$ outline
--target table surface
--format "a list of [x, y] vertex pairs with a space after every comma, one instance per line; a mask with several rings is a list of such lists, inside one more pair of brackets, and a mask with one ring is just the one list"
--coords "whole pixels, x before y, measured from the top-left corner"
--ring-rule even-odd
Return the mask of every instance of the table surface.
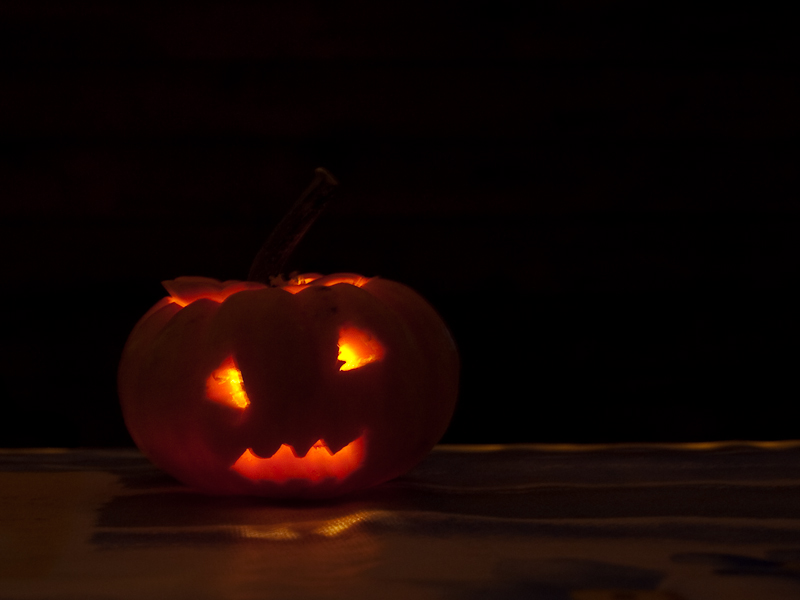
[[800, 598], [800, 442], [731, 442], [687, 445], [511, 446], [439, 446], [410, 474], [354, 497], [322, 504], [277, 504], [254, 498], [204, 496], [187, 489], [157, 470], [135, 450], [0, 450], [0, 599], [255, 598], [305, 598], [602, 599], [675, 600]]

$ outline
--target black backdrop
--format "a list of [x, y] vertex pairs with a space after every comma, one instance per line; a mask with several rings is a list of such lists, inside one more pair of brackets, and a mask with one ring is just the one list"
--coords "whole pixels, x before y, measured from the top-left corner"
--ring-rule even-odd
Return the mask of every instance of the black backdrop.
[[800, 78], [795, 20], [764, 7], [706, 9], [669, 3], [613, 2], [455, 2], [180, 1], [95, 2], [26, 0], [0, 3], [0, 247], [3, 264], [1, 349], [3, 371], [0, 446], [113, 446], [130, 444], [117, 404], [114, 373], [122, 346], [134, 322], [163, 294], [158, 282], [183, 274], [242, 279], [266, 234], [309, 181], [315, 166], [326, 166], [343, 182], [338, 203], [316, 224], [289, 266], [302, 271], [349, 271], [401, 280], [424, 294], [448, 321], [463, 357], [460, 405], [444, 442], [620, 441], [798, 437], [787, 406], [796, 398], [800, 239], [798, 226]]

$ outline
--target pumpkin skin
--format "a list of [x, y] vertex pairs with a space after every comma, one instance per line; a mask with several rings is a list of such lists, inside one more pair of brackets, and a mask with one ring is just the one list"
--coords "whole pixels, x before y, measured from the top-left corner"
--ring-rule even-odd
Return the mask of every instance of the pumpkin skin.
[[[322, 498], [348, 493], [392, 479], [414, 467], [442, 437], [451, 419], [457, 396], [459, 364], [456, 348], [446, 326], [432, 307], [413, 290], [393, 281], [350, 274], [318, 275], [309, 273], [277, 288], [258, 283], [183, 277], [163, 283], [171, 294], [155, 305], [135, 326], [124, 348], [119, 369], [119, 395], [126, 425], [137, 446], [153, 463], [191, 487], [210, 494], [251, 494], [279, 498]], [[343, 352], [359, 347], [369, 357], [351, 361]]]

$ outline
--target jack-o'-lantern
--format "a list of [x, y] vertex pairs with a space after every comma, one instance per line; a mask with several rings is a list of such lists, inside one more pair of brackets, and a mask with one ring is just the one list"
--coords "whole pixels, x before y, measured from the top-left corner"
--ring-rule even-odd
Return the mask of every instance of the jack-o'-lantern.
[[163, 283], [169, 293], [137, 323], [124, 349], [119, 371], [119, 393], [125, 421], [136, 444], [155, 464], [195, 489], [214, 494], [254, 494], [275, 497], [328, 497], [354, 491], [394, 478], [417, 464], [441, 438], [452, 416], [457, 394], [458, 356], [449, 332], [433, 308], [411, 288], [386, 279], [349, 274], [310, 274], [265, 282], [220, 281], [198, 277], [182, 277]]

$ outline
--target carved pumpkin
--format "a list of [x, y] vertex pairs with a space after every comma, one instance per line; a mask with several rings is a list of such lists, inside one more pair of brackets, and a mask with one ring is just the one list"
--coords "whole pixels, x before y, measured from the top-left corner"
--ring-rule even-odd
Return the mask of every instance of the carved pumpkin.
[[348, 274], [322, 276], [311, 273], [275, 287], [259, 283], [184, 277], [163, 283], [170, 295], [154, 306], [136, 325], [125, 347], [119, 370], [119, 392], [125, 421], [136, 444], [155, 464], [197, 490], [218, 494], [255, 494], [274, 497], [324, 497], [346, 493], [394, 478], [417, 464], [442, 436], [452, 415], [457, 395], [458, 357], [447, 328], [431, 306], [409, 287], [388, 280]]

